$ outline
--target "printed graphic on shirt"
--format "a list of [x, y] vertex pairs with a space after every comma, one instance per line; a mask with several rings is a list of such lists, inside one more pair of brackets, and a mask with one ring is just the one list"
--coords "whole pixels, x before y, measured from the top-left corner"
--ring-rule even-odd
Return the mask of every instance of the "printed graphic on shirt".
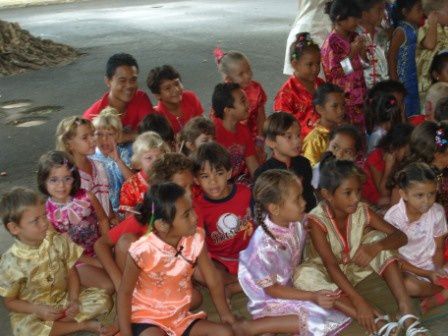
[[253, 234], [254, 226], [250, 214], [250, 209], [248, 209], [244, 217], [239, 217], [232, 213], [225, 213], [220, 216], [217, 222], [217, 230], [210, 233], [211, 238], [215, 244], [219, 244], [227, 240], [233, 239], [239, 232], [244, 232], [243, 240], [247, 239]]

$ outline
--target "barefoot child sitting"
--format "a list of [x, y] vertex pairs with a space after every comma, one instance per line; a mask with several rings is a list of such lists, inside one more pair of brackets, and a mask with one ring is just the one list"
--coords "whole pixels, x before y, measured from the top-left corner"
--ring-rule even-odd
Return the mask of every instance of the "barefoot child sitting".
[[94, 319], [100, 315], [107, 313], [112, 305], [111, 299], [105, 290], [96, 288], [87, 288], [80, 290], [80, 281], [75, 265], [84, 250], [72, 242], [68, 238], [49, 229], [44, 203], [36, 193], [27, 189], [15, 188], [3, 195], [0, 201], [0, 219], [11, 234], [17, 239], [8, 251], [3, 254], [0, 263], [0, 295], [5, 297], [5, 306], [10, 312], [12, 329], [15, 336], [43, 335], [66, 335], [81, 331], [87, 331], [102, 335], [113, 335], [118, 331], [113, 327], [104, 327]]

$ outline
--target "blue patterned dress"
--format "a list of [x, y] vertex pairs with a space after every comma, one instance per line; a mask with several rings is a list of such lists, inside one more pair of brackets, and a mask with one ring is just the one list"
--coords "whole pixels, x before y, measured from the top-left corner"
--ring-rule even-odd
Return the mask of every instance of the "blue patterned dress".
[[418, 81], [416, 61], [417, 33], [416, 28], [406, 21], [400, 21], [399, 26], [398, 27], [402, 29], [405, 35], [405, 40], [399, 49], [397, 63], [397, 71], [399, 79], [404, 85], [407, 91], [407, 94], [405, 98], [405, 111], [407, 117], [421, 114], [420, 103], [418, 91]]

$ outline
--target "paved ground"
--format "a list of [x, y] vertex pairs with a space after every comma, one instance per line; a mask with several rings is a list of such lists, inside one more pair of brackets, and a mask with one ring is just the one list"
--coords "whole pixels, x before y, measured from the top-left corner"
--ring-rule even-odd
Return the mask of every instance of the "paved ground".
[[[0, 170], [7, 173], [7, 177], [0, 177], [0, 193], [14, 185], [35, 186], [36, 161], [43, 152], [53, 147], [53, 136], [55, 128], [60, 119], [68, 115], [79, 114], [105, 91], [103, 80], [105, 60], [113, 53], [123, 51], [133, 54], [138, 60], [141, 70], [140, 84], [143, 88], [145, 76], [151, 67], [168, 63], [176, 67], [182, 75], [185, 86], [197, 92], [205, 107], [209, 109], [212, 90], [219, 79], [212, 55], [216, 43], [220, 41], [224, 50], [235, 49], [243, 51], [251, 60], [256, 79], [262, 82], [269, 97], [267, 108], [269, 112], [275, 92], [285, 79], [282, 73], [284, 45], [290, 26], [294, 19], [296, 0], [269, 1], [265, 0], [187, 1], [161, 1], [149, 0], [111, 1], [96, 1], [28, 8], [0, 10], [0, 16], [3, 20], [16, 21], [36, 35], [69, 44], [83, 51], [87, 54], [68, 66], [31, 72], [7, 78], [0, 78], [0, 109], [5, 101], [27, 99], [32, 106], [41, 109], [21, 116], [42, 122], [41, 126], [19, 127], [4, 124], [7, 120], [7, 109], [0, 110]], [[0, 305], [0, 336], [9, 336], [9, 321], [4, 307]], [[430, 323], [434, 328], [434, 335], [444, 335], [446, 319], [439, 318]], [[0, 228], [0, 253], [6, 249], [12, 240], [6, 233]], [[236, 302], [237, 310], [243, 310], [244, 300], [239, 297]], [[354, 328], [346, 335], [362, 335], [361, 330]], [[62, 106], [55, 112], [49, 112], [54, 106]]]

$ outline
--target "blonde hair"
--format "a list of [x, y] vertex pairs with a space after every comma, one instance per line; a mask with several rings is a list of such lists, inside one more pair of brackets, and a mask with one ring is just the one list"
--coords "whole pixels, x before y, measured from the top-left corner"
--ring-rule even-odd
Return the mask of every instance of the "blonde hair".
[[71, 116], [61, 120], [57, 127], [56, 134], [56, 149], [59, 150], [64, 151], [71, 154], [72, 153], [69, 149], [68, 143], [72, 138], [76, 136], [77, 128], [82, 125], [86, 125], [92, 129], [93, 132], [94, 127], [90, 120], [85, 119], [77, 116]]
[[246, 55], [238, 51], [236, 51], [230, 50], [232, 51], [225, 52], [222, 57], [218, 61], [218, 71], [223, 75], [230, 75], [232, 65], [237, 62], [246, 61], [249, 66], [250, 66], [250, 62]]
[[98, 115], [93, 118], [92, 123], [96, 130], [101, 129], [111, 129], [115, 131], [120, 138], [123, 128], [123, 126], [120, 118], [120, 114], [115, 108], [111, 107], [106, 107], [101, 111], [99, 115]]
[[147, 131], [139, 135], [134, 142], [132, 146], [133, 154], [131, 160], [134, 165], [138, 163], [143, 152], [148, 151], [154, 149], [159, 149], [163, 154], [170, 152], [170, 148], [156, 132], [151, 131]]

